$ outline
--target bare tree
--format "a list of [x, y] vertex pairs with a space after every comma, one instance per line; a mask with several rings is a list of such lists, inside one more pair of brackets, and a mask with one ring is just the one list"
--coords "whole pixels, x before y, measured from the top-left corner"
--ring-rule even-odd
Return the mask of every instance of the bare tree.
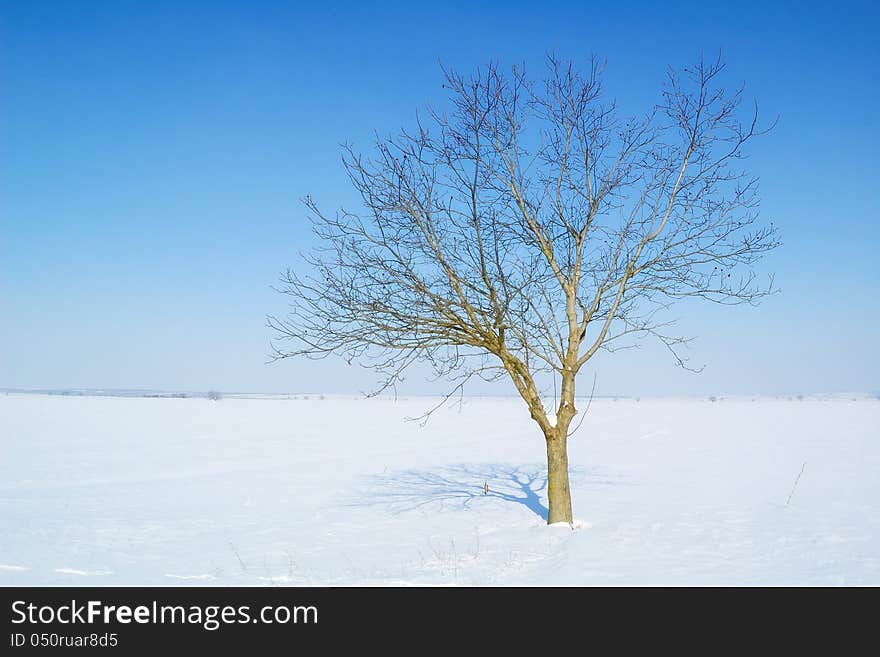
[[[520, 67], [504, 72], [492, 64], [467, 77], [444, 69], [451, 102], [446, 110], [433, 109], [395, 137], [378, 137], [370, 157], [345, 147], [342, 162], [364, 207], [326, 214], [310, 196], [304, 199], [323, 247], [307, 258], [311, 274], [286, 273], [281, 290], [292, 297], [289, 316], [268, 318], [278, 338], [292, 340], [290, 348], [275, 347], [275, 358], [337, 354], [370, 367], [383, 376], [381, 390], [394, 385], [411, 363], [424, 360], [458, 389], [474, 376], [489, 380], [508, 376], [544, 435], [547, 450], [549, 523], [572, 520], [567, 449], [575, 408], [575, 387], [579, 371], [600, 349], [615, 350], [647, 335], [661, 341], [682, 367], [687, 365], [679, 350], [688, 340], [675, 334], [660, 312], [677, 299], [690, 296], [726, 304], [755, 303], [772, 289], [772, 277], [762, 284], [753, 266], [760, 256], [777, 245], [775, 228], [757, 225], [757, 180], [739, 167], [744, 144], [757, 134], [757, 104], [741, 118], [742, 87], [726, 92], [717, 81], [724, 67], [720, 59], [669, 74], [659, 104], [641, 118], [620, 118], [615, 103], [604, 100], [601, 81], [604, 66], [594, 59], [582, 73], [571, 63], [549, 56], [546, 78], [540, 84], [529, 81]], [[545, 407], [538, 381], [551, 375], [560, 398]]]

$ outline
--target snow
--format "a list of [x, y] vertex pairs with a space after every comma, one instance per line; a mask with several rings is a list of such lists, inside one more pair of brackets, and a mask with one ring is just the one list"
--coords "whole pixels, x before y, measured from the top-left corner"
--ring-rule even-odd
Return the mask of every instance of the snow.
[[96, 576], [109, 575], [113, 574], [112, 571], [87, 571], [69, 568], [56, 568], [54, 572], [62, 574], [84, 576]]
[[0, 394], [0, 585], [90, 584], [221, 585], [545, 585], [880, 584], [880, 401], [863, 396], [822, 399], [595, 399], [570, 446], [575, 524], [547, 527], [542, 438], [521, 402], [512, 398], [470, 398], [438, 410], [424, 428], [403, 418], [418, 416], [435, 405], [434, 399], [260, 398], [187, 399]]

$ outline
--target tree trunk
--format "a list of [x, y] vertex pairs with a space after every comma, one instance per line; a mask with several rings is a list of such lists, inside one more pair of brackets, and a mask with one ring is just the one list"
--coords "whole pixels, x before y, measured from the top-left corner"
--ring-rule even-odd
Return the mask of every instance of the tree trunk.
[[569, 480], [569, 471], [567, 449], [567, 431], [561, 431], [556, 427], [545, 435], [547, 447], [548, 471], [547, 489], [548, 493], [548, 524], [559, 522], [572, 523], [572, 510]]

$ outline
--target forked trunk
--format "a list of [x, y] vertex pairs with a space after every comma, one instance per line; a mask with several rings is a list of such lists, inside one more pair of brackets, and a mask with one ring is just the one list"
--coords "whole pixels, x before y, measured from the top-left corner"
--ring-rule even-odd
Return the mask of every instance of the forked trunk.
[[560, 431], [558, 426], [545, 435], [547, 448], [548, 472], [547, 486], [548, 496], [548, 524], [559, 522], [572, 523], [572, 510], [569, 480], [569, 470], [567, 450], [567, 430]]

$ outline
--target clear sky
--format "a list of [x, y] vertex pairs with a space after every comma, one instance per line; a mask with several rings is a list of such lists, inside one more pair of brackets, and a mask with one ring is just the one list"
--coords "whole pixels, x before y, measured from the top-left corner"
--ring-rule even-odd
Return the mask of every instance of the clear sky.
[[[353, 392], [367, 388], [372, 376], [338, 362], [265, 364], [270, 336], [264, 315], [283, 312], [286, 301], [269, 287], [312, 241], [299, 199], [309, 192], [327, 208], [352, 198], [338, 161], [340, 141], [367, 148], [373, 131], [388, 132], [411, 121], [416, 109], [444, 98], [438, 61], [466, 70], [494, 59], [506, 64], [523, 61], [536, 73], [547, 49], [578, 60], [595, 53], [608, 60], [607, 88], [624, 110], [639, 114], [655, 101], [667, 65], [683, 66], [722, 48], [731, 80], [744, 81], [766, 115], [781, 115], [779, 127], [751, 150], [750, 168], [762, 178], [762, 216], [779, 225], [784, 245], [770, 260], [782, 292], [756, 309], [697, 306], [682, 309], [682, 331], [700, 336], [689, 355], [706, 369], [699, 376], [678, 370], [664, 351], [649, 346], [594, 362], [599, 394], [680, 394], [878, 391], [878, 242], [878, 153], [880, 146], [877, 79], [880, 12], [873, 2], [601, 2], [478, 2], [430, 3], [87, 1], [0, 1], [0, 386], [32, 388], [81, 387]], [[412, 393], [438, 390], [415, 375], [406, 389]], [[478, 391], [510, 394], [505, 385]]]

